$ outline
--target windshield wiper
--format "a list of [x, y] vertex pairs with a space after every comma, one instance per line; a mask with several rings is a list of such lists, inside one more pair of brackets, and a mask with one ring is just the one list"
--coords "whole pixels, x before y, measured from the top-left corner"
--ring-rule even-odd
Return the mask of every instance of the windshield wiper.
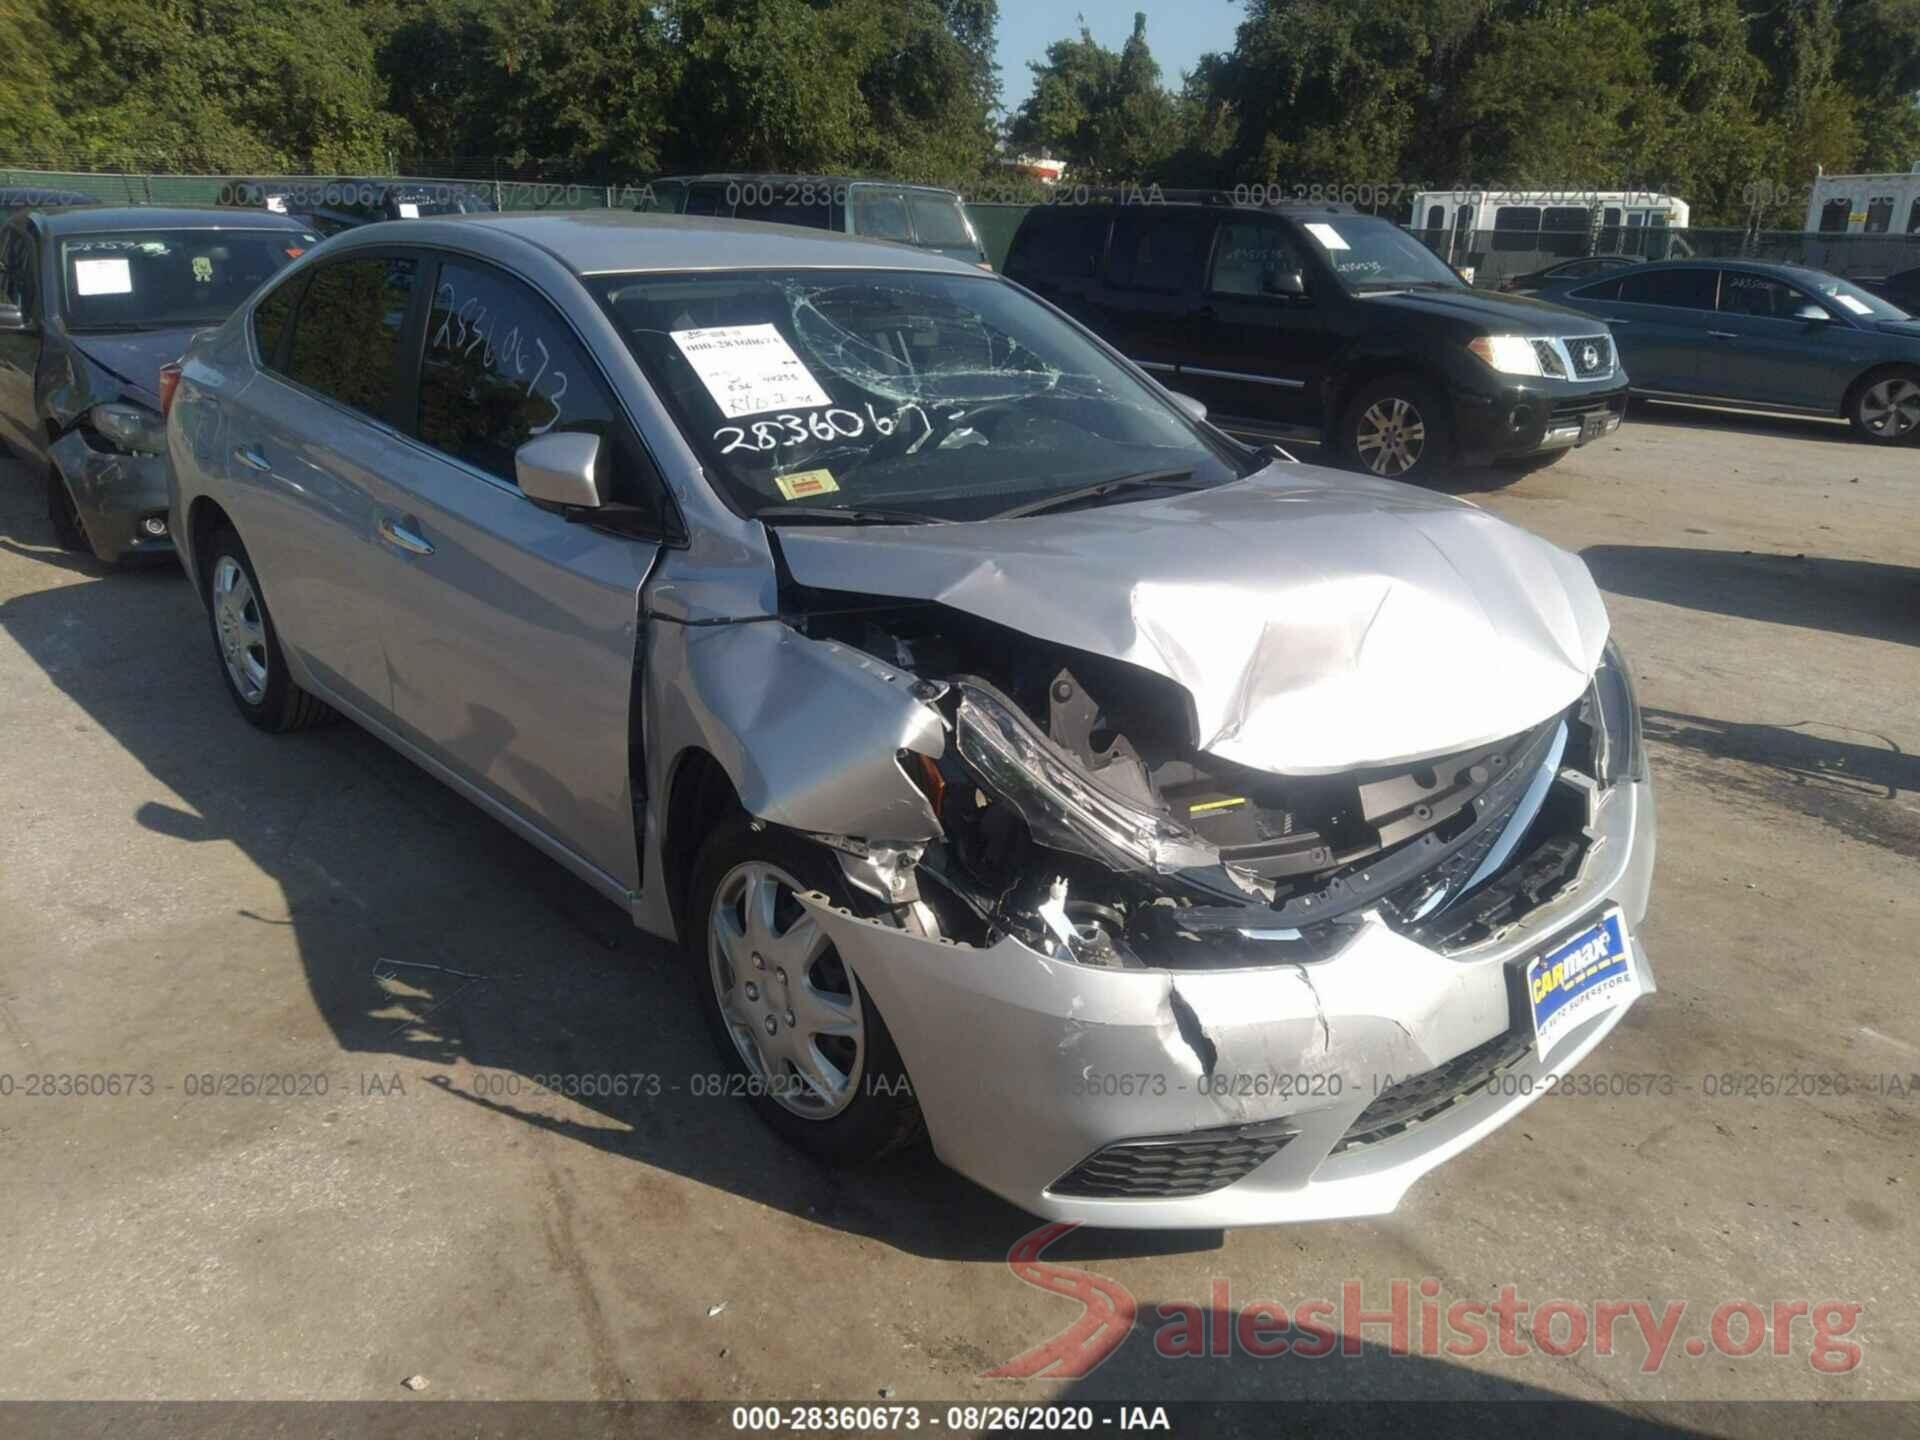
[[1136, 489], [1159, 487], [1183, 490], [1196, 490], [1210, 488], [1209, 482], [1194, 482], [1192, 466], [1143, 472], [1098, 482], [1020, 504], [987, 517], [991, 519], [1015, 518], [1052, 512]]
[[763, 521], [790, 521], [798, 523], [879, 524], [949, 524], [944, 518], [913, 511], [857, 507], [846, 508], [823, 506], [775, 505], [762, 508], [754, 512], [754, 517]]

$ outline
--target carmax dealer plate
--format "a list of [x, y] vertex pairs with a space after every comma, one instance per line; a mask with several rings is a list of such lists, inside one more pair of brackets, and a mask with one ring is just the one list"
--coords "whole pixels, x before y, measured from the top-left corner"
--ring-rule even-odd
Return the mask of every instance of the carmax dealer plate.
[[1612, 909], [1597, 922], [1527, 964], [1526, 982], [1538, 1055], [1543, 1061], [1560, 1038], [1588, 1017], [1631, 1001], [1638, 989], [1632, 954], [1620, 910]]

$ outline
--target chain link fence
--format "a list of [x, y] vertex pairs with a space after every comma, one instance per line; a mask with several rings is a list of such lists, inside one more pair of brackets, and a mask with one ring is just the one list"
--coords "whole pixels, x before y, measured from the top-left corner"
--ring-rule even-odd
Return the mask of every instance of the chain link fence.
[[[356, 193], [375, 185], [398, 184], [480, 197], [499, 210], [652, 209], [654, 193], [644, 177], [584, 176], [560, 164], [490, 157], [397, 158], [390, 173], [378, 176], [151, 173], [0, 165], [0, 186], [76, 191], [109, 203], [263, 205], [268, 194], [295, 197], [307, 205], [352, 203]], [[1920, 265], [1920, 236], [1834, 234], [1709, 228], [1618, 230], [1438, 232], [1408, 227], [1439, 255], [1473, 274], [1475, 284], [1486, 288], [1570, 258], [1623, 253], [1646, 259], [1737, 258], [1804, 265], [1858, 280], [1876, 280]], [[1000, 269], [1022, 219], [1033, 205], [969, 200], [966, 207], [992, 264]]]

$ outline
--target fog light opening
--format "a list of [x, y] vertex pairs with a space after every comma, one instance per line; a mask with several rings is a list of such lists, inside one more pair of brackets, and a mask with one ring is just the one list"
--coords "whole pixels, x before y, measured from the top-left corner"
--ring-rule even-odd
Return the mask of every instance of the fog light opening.
[[165, 538], [168, 533], [168, 523], [165, 514], [155, 514], [143, 518], [140, 523], [140, 528], [143, 534], [150, 538]]

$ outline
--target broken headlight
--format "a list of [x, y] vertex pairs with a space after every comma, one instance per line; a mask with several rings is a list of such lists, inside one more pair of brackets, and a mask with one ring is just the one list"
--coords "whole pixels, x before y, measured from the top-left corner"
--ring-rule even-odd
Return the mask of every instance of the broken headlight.
[[1590, 701], [1599, 719], [1600, 752], [1595, 761], [1601, 783], [1612, 784], [1624, 778], [1636, 782], [1646, 780], [1641, 718], [1627, 665], [1615, 639], [1609, 638], [1591, 682]]
[[1165, 817], [1118, 797], [1098, 784], [1009, 702], [984, 687], [961, 681], [957, 687], [960, 699], [955, 721], [957, 749], [982, 784], [1019, 812], [1037, 843], [1091, 858], [1117, 871], [1150, 870], [1165, 873], [1219, 864], [1218, 851]]
[[125, 403], [102, 403], [91, 408], [87, 415], [94, 430], [114, 448], [129, 454], [162, 454], [166, 448], [166, 431], [164, 418], [141, 406]]

